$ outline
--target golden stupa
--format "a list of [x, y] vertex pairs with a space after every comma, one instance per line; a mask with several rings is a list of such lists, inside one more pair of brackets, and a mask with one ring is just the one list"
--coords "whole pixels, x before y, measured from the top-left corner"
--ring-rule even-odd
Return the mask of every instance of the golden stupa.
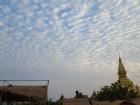
[[136, 91], [138, 96], [140, 96], [140, 87], [138, 85], [134, 85], [132, 81], [128, 79], [127, 74], [127, 73], [123, 64], [122, 61], [121, 57], [119, 55], [119, 62], [118, 69], [118, 73], [119, 79], [118, 77], [118, 82], [122, 87], [126, 87], [131, 86], [133, 90], [134, 89]]

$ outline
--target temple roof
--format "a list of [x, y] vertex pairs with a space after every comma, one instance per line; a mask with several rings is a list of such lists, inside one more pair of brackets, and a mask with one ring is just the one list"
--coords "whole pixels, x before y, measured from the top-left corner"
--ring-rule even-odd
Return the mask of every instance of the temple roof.
[[123, 65], [121, 57], [119, 55], [119, 59], [118, 72], [119, 78], [124, 77], [128, 77], [126, 75], [126, 71], [124, 65]]
[[9, 92], [11, 94], [15, 94], [23, 96], [32, 97], [37, 97], [41, 99], [46, 99], [47, 98], [47, 94], [48, 88], [46, 85], [36, 86], [22, 86], [13, 85], [9, 86], [0, 86], [0, 93], [7, 92]]
[[130, 81], [127, 77], [127, 73], [123, 64], [122, 61], [121, 57], [119, 55], [119, 63], [118, 68], [118, 72], [119, 80], [118, 78], [119, 83], [123, 86], [127, 86], [125, 87], [129, 86], [133, 86], [132, 87], [134, 86], [132, 81]]

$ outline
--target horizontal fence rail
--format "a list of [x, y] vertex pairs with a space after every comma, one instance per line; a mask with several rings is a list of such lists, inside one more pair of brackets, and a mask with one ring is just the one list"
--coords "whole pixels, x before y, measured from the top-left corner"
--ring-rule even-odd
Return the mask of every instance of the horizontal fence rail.
[[15, 81], [19, 82], [17, 81], [22, 82], [46, 82], [48, 86], [49, 84], [49, 80], [0, 80], [0, 82], [3, 82], [3, 87], [4, 85], [4, 83], [8, 83], [9, 85], [9, 82], [17, 82]]

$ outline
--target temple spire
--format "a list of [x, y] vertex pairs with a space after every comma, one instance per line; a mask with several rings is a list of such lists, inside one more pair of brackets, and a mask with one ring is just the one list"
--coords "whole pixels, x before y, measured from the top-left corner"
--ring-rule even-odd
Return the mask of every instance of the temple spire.
[[118, 74], [119, 78], [118, 79], [118, 83], [123, 87], [130, 87], [130, 89], [134, 89], [135, 91], [139, 93], [138, 96], [140, 96], [140, 91], [139, 92], [140, 88], [139, 90], [138, 86], [134, 86], [133, 82], [130, 80], [129, 79], [128, 77], [127, 79], [127, 73], [124, 66], [122, 62], [121, 56], [119, 54], [119, 59], [118, 70]]
[[119, 54], [119, 59], [118, 72], [119, 78], [127, 78], [126, 73], [125, 67], [124, 66], [122, 62], [122, 60]]
[[119, 56], [119, 64], [121, 62], [122, 64], [121, 56], [120, 58], [120, 53]]

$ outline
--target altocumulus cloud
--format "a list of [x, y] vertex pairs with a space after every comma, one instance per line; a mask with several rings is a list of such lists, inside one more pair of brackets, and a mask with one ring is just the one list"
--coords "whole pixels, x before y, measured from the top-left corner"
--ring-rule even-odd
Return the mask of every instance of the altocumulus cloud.
[[[44, 79], [48, 79], [52, 80], [52, 83], [50, 91], [50, 96], [55, 97], [62, 93], [67, 96], [72, 96], [72, 92], [76, 89], [80, 89], [84, 92], [90, 94], [94, 88], [97, 89], [101, 86], [108, 83], [113, 82], [108, 80], [117, 78], [116, 72], [117, 72], [117, 62], [119, 51], [121, 54], [125, 62], [127, 68], [129, 72], [130, 77], [138, 83], [140, 83], [138, 76], [140, 65], [140, 21], [140, 0], [106, 0], [108, 1], [102, 0], [52, 0], [0, 0], [0, 69], [1, 71], [0, 75], [1, 79]], [[54, 91], [56, 87], [59, 89]], [[112, 75], [109, 78], [108, 75]], [[96, 81], [100, 81], [97, 84]]]

